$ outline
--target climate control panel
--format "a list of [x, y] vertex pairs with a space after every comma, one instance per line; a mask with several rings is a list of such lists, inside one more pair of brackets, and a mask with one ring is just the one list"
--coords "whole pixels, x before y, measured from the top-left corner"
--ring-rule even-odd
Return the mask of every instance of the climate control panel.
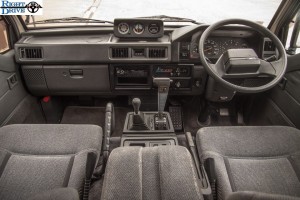
[[192, 77], [193, 65], [185, 65], [181, 64], [183, 65], [154, 65], [153, 68], [153, 77], [167, 77], [171, 78], [172, 81], [170, 87], [171, 90], [190, 90], [192, 87]]
[[187, 77], [191, 76], [191, 65], [181, 65], [169, 66], [161, 65], [163, 66], [158, 65], [153, 67], [153, 75], [156, 77]]
[[193, 76], [194, 72], [194, 65], [188, 64], [172, 64], [168, 65], [160, 64], [162, 65], [157, 64], [149, 65], [130, 65], [127, 64], [123, 65], [112, 65], [110, 70], [112, 77], [111, 79], [115, 90], [127, 90], [125, 89], [131, 90], [132, 88], [136, 89], [145, 90], [157, 89], [153, 83], [153, 77], [166, 77], [171, 79], [172, 81], [170, 86], [170, 90], [176, 91], [185, 90], [192, 90], [193, 87], [198, 87], [196, 83], [198, 79]]

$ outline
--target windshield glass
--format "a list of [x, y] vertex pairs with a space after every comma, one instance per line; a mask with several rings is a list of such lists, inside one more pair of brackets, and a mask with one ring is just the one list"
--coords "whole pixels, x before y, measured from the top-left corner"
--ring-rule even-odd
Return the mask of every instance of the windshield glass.
[[[79, 25], [95, 25], [95, 23], [108, 23], [106, 21], [112, 21], [116, 18], [146, 17], [163, 15], [175, 17], [192, 19], [200, 23], [205, 23], [210, 24], [223, 19], [232, 18], [242, 18], [259, 22], [265, 26], [267, 26], [275, 13], [281, 1], [282, 0], [171, 0], [89, 0], [44, 0], [43, 5], [43, 15], [31, 17], [27, 17], [27, 22], [29, 27], [52, 26], [63, 26], [74, 25], [75, 22]], [[80, 18], [103, 20], [101, 21], [86, 21], [74, 20], [73, 17]], [[69, 18], [72, 17], [72, 20], [66, 21], [61, 18]], [[61, 19], [52, 21], [48, 19]], [[172, 22], [181, 21], [173, 19]], [[26, 19], [24, 15], [23, 19]], [[169, 19], [164, 21], [170, 21]]]

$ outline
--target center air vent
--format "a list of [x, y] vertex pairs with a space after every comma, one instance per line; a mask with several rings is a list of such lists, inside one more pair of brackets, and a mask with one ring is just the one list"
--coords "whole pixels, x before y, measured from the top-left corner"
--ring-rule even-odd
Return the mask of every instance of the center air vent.
[[24, 59], [39, 59], [43, 58], [42, 49], [43, 48], [29, 48], [25, 47], [27, 48], [20, 48], [20, 57]]
[[129, 56], [129, 52], [128, 48], [112, 48], [112, 58], [128, 58]]
[[166, 57], [166, 49], [164, 48], [149, 48], [149, 58], [162, 58]]

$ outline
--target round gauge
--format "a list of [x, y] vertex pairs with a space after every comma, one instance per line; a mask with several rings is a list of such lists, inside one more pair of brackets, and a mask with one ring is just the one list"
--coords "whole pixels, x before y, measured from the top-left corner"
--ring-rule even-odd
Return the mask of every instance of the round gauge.
[[148, 31], [152, 34], [157, 34], [160, 30], [160, 28], [158, 24], [154, 23], [152, 25], [151, 23], [148, 27]]
[[129, 31], [129, 25], [126, 23], [121, 23], [118, 25], [118, 29], [119, 33], [123, 34], [127, 34]]
[[205, 41], [204, 46], [204, 51], [205, 55], [209, 57], [210, 56], [215, 56], [219, 54], [219, 46], [216, 41], [209, 39]]
[[142, 34], [144, 31], [144, 26], [142, 24], [138, 23], [134, 25], [133, 29], [134, 33], [138, 34]]

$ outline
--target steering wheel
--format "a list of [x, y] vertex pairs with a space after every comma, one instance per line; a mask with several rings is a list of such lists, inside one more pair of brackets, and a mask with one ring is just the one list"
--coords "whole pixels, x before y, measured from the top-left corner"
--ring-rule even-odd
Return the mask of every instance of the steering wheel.
[[[228, 20], [223, 20], [209, 26], [203, 33], [200, 39], [199, 44], [199, 52], [201, 61], [210, 76], [218, 82], [224, 86], [235, 91], [243, 93], [256, 93], [260, 92], [265, 91], [273, 87], [280, 82], [284, 75], [287, 67], [287, 56], [284, 47], [279, 39], [270, 31], [266, 28], [254, 22], [246, 20], [240, 19], [226, 19]], [[256, 63], [259, 67], [254, 71], [243, 73], [244, 72], [234, 73], [229, 73], [225, 66], [224, 54], [219, 58], [215, 65], [208, 62], [204, 53], [204, 44], [209, 35], [215, 30], [225, 25], [230, 25], [228, 24], [233, 24], [244, 25], [252, 28], [271, 40], [277, 48], [279, 56], [276, 61], [269, 62], [256, 57]], [[267, 84], [256, 87], [247, 87], [234, 84], [228, 81], [236, 78], [240, 78], [244, 79], [249, 78], [257, 78], [259, 77], [272, 77], [273, 79], [269, 82]], [[236, 49], [234, 54], [242, 53], [246, 49]], [[246, 58], [242, 58], [241, 61], [244, 59], [250, 61], [254, 57], [250, 57]], [[245, 64], [244, 69], [247, 68]]]

